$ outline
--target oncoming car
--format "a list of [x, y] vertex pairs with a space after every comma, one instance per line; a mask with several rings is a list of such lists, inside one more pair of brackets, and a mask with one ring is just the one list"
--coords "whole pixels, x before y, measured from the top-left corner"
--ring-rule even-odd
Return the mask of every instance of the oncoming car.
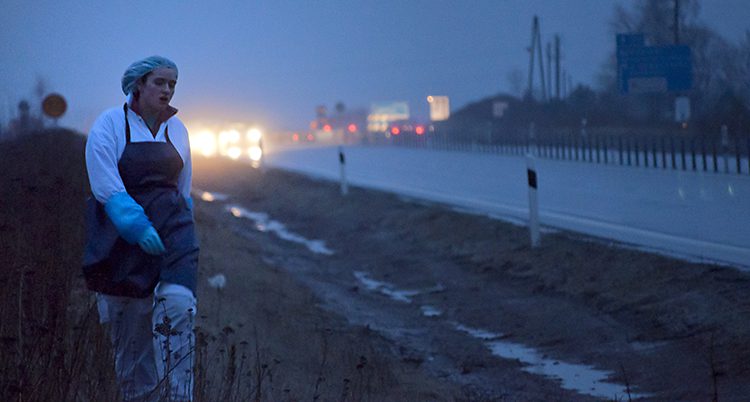
[[220, 156], [227, 157], [237, 160], [245, 159], [254, 162], [260, 162], [263, 156], [263, 133], [256, 127], [239, 124], [225, 126], [216, 126], [201, 125], [196, 128], [190, 128], [190, 142], [193, 153], [207, 157]]

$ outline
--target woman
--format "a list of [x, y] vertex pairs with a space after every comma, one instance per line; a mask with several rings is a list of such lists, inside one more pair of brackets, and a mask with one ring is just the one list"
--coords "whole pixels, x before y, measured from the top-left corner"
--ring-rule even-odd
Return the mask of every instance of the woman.
[[198, 253], [190, 194], [192, 168], [187, 129], [175, 115], [177, 110], [169, 104], [174, 94], [178, 71], [174, 62], [159, 56], [152, 56], [131, 64], [122, 76], [122, 89], [129, 100], [122, 106], [107, 110], [93, 123], [86, 145], [86, 162], [93, 198], [89, 199], [87, 207], [87, 241], [84, 258], [84, 273], [89, 289], [96, 291], [100, 321], [108, 324], [115, 352], [115, 369], [124, 399], [145, 401], [168, 397], [170, 401], [192, 401], [193, 323], [196, 311], [196, 284]]

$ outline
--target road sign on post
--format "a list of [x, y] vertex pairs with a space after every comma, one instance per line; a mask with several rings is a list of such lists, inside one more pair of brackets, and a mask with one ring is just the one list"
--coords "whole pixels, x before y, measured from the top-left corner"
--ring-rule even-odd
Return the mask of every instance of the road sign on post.
[[67, 108], [67, 104], [64, 98], [58, 94], [54, 93], [45, 97], [42, 103], [42, 108], [44, 113], [48, 116], [56, 120], [64, 114]]
[[684, 96], [680, 96], [675, 99], [675, 122], [679, 123], [683, 123], [687, 122], [690, 118], [690, 98]]
[[663, 46], [646, 46], [643, 34], [617, 34], [617, 43], [618, 85], [622, 94], [635, 93], [664, 92], [679, 92], [691, 90], [692, 85], [692, 64], [690, 47], [685, 45]]

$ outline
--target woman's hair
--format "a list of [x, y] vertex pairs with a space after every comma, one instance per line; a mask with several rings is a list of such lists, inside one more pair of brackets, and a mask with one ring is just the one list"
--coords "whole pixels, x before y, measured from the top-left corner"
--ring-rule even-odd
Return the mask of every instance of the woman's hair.
[[130, 95], [137, 92], [137, 86], [138, 82], [145, 82], [144, 79], [150, 73], [154, 70], [160, 68], [168, 68], [173, 69], [177, 74], [178, 70], [176, 64], [167, 58], [160, 56], [151, 56], [133, 63], [127, 68], [122, 77], [121, 82], [122, 90], [125, 95]]
[[140, 93], [138, 88], [140, 83], [145, 85], [149, 76], [150, 76], [152, 72], [147, 73], [136, 80], [129, 95], [132, 99], [132, 100], [136, 101], [139, 99]]

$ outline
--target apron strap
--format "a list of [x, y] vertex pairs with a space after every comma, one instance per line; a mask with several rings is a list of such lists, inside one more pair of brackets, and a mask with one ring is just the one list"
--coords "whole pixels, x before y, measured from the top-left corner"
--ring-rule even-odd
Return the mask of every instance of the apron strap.
[[127, 104], [126, 102], [123, 106], [125, 117], [126, 140], [126, 144], [131, 142], [131, 138], [130, 129], [128, 118], [128, 111]]
[[[123, 106], [125, 117], [126, 139], [126, 143], [130, 143], [131, 141], [130, 128], [128, 118], [128, 111], [127, 104], [126, 102]], [[165, 134], [166, 142], [171, 143], [168, 132], [168, 123], [165, 128]]]

